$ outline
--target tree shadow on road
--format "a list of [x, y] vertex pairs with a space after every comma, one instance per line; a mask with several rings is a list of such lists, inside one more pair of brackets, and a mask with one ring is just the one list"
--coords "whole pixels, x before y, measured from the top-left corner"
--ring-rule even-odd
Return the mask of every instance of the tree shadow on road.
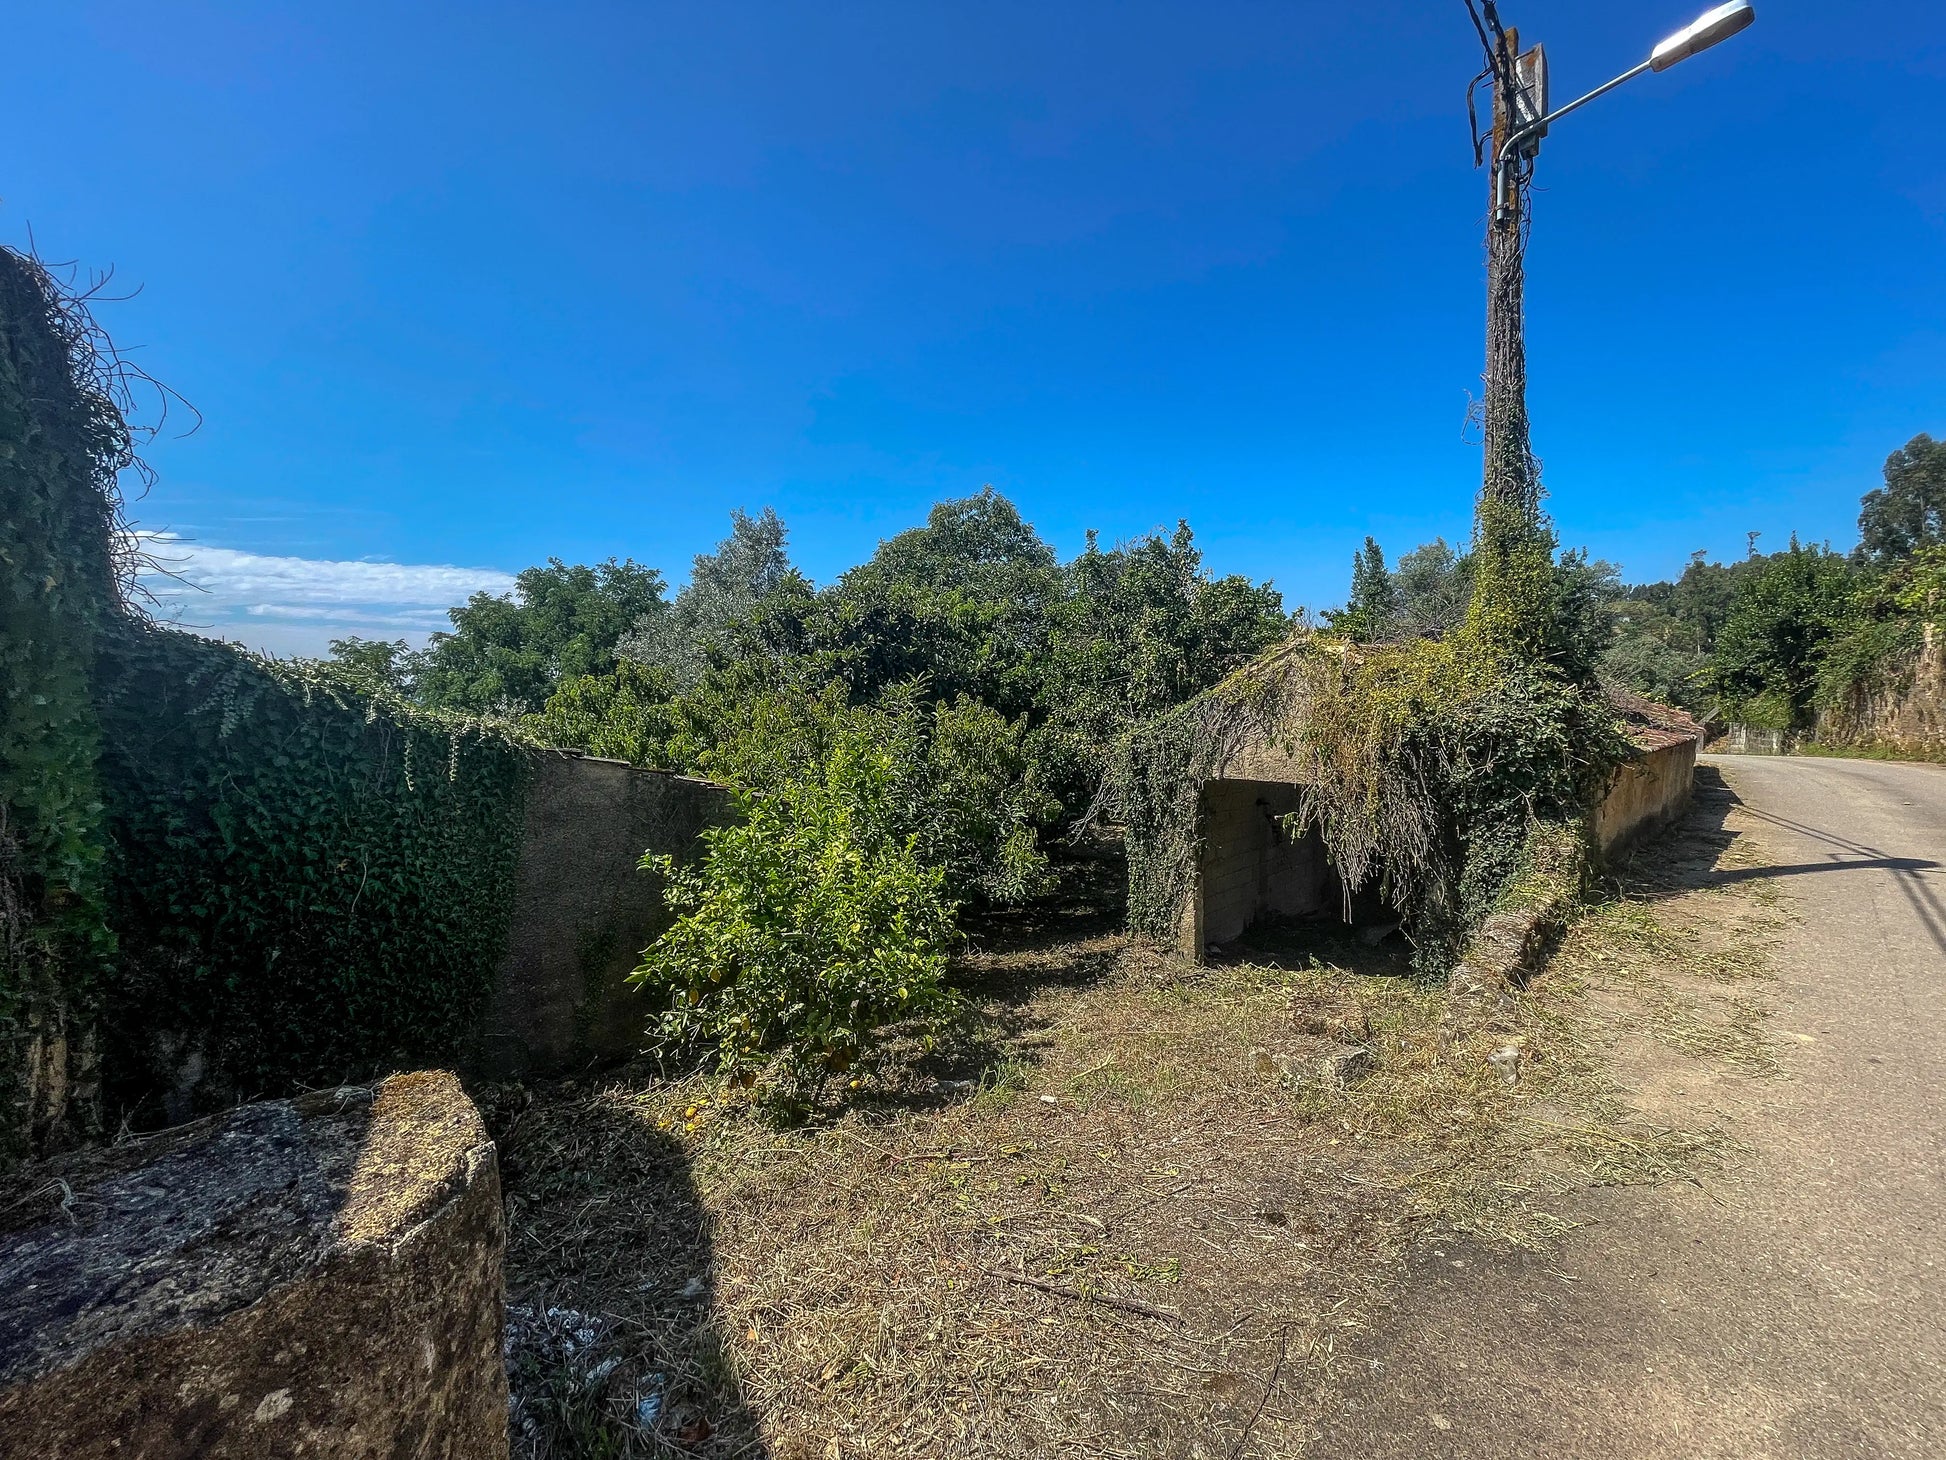
[[1763, 861], [1747, 866], [1713, 868], [1700, 885], [1725, 885], [1742, 881], [1831, 873], [1888, 872], [1930, 941], [1946, 955], [1946, 903], [1923, 875], [1946, 866], [1937, 860], [1898, 855], [1836, 830], [1815, 826], [1795, 818], [1751, 806], [1738, 798], [1715, 766], [1698, 766], [1696, 803], [1701, 807], [1707, 797], [1722, 804], [1725, 818], [1731, 808], [1792, 840], [1810, 843], [1818, 852], [1815, 860]]

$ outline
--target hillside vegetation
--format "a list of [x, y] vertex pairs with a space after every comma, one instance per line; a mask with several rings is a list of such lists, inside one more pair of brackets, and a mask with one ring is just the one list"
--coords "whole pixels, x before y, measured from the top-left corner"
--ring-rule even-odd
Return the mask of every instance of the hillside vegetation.
[[[1567, 553], [1561, 566], [1574, 581], [1582, 635], [1600, 645], [1599, 673], [1627, 688], [1722, 723], [1731, 721], [1800, 734], [1815, 732], [1819, 717], [1896, 686], [1910, 671], [1928, 623], [1937, 621], [1946, 582], [1946, 444], [1921, 433], [1887, 458], [1882, 485], [1862, 498], [1858, 544], [1848, 552], [1792, 539], [1785, 549], [1761, 554], [1754, 532], [1744, 559], [1715, 563], [1699, 550], [1675, 580], [1626, 585], [1615, 565]], [[1389, 571], [1381, 547], [1370, 538], [1353, 564], [1352, 594], [1346, 609], [1324, 615], [1333, 628], [1361, 639], [1383, 640], [1449, 632], [1464, 616], [1472, 570], [1472, 558], [1439, 540], [1403, 555]]]

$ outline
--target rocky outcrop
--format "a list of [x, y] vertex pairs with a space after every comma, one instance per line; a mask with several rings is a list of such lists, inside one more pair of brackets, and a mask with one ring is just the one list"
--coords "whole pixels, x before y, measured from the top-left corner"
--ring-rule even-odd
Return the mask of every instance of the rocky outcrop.
[[0, 1457], [146, 1457], [372, 1457], [467, 1460], [506, 1456], [506, 1385], [501, 1348], [504, 1236], [494, 1149], [472, 1104], [449, 1073], [397, 1075], [373, 1089], [349, 1088], [243, 1107], [175, 1130], [29, 1170], [0, 1222]]

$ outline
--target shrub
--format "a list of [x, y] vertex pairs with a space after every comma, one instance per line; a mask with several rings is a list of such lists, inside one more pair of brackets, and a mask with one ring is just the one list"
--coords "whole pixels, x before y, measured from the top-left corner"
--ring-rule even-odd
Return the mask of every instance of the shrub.
[[1793, 542], [1790, 551], [1772, 556], [1740, 579], [1727, 617], [1716, 640], [1712, 680], [1734, 719], [1793, 730], [1809, 724], [1817, 694], [1820, 660], [1828, 642], [1844, 628], [1851, 606], [1855, 574], [1843, 557]]
[[546, 702], [541, 713], [524, 718], [523, 727], [545, 744], [578, 748], [595, 756], [623, 760], [640, 765], [666, 765], [673, 682], [667, 670], [624, 658], [610, 675], [581, 675], [563, 681]]
[[770, 794], [807, 780], [824, 780], [842, 765], [882, 764], [881, 782], [855, 805], [880, 840], [912, 843], [921, 862], [941, 868], [951, 899], [1007, 906], [1043, 892], [1049, 878], [1038, 830], [1059, 811], [1040, 783], [1024, 720], [1011, 720], [969, 696], [929, 705], [923, 680], [890, 686], [873, 704], [847, 704], [844, 686], [833, 682], [818, 692], [787, 680], [756, 691], [740, 681], [724, 687], [714, 678], [670, 708], [677, 728], [669, 743], [671, 763], [746, 791]]
[[852, 745], [833, 756], [823, 779], [797, 779], [774, 791], [747, 795], [742, 823], [706, 832], [707, 854], [699, 868], [681, 868], [662, 856], [643, 860], [666, 879], [664, 896], [678, 919], [648, 950], [631, 979], [663, 1003], [658, 1032], [676, 1047], [714, 1049], [723, 1072], [748, 1080], [777, 1053], [776, 1097], [794, 1105], [815, 1092], [830, 1073], [846, 1069], [887, 1024], [940, 1010], [946, 999], [941, 979], [955, 926], [941, 868], [923, 864], [914, 839], [888, 836], [888, 804], [895, 792], [893, 752]]

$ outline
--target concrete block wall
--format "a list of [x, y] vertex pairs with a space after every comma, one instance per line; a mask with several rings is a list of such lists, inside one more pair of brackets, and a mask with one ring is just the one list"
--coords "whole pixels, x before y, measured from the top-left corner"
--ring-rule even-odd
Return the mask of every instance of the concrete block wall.
[[643, 951], [669, 924], [658, 875], [637, 869], [644, 852], [666, 853], [683, 862], [701, 854], [701, 832], [727, 822], [735, 812], [729, 790], [709, 782], [564, 751], [543, 754], [530, 785], [508, 950], [499, 971], [495, 998], [465, 1062], [471, 1072], [496, 1079], [559, 1072], [585, 1063], [624, 1056], [640, 1048], [653, 1010], [625, 981]]
[[1275, 820], [1298, 809], [1299, 789], [1295, 785], [1246, 780], [1213, 780], [1204, 785], [1201, 842], [1196, 875], [1180, 934], [1184, 954], [1199, 959], [1208, 943], [1227, 943], [1264, 915], [1302, 916], [1322, 909], [1330, 880], [1319, 841], [1313, 836], [1290, 837]]
[[1732, 723], [1727, 727], [1718, 748], [1728, 753], [1762, 755], [1782, 755], [1789, 752], [1788, 736], [1782, 730]]

